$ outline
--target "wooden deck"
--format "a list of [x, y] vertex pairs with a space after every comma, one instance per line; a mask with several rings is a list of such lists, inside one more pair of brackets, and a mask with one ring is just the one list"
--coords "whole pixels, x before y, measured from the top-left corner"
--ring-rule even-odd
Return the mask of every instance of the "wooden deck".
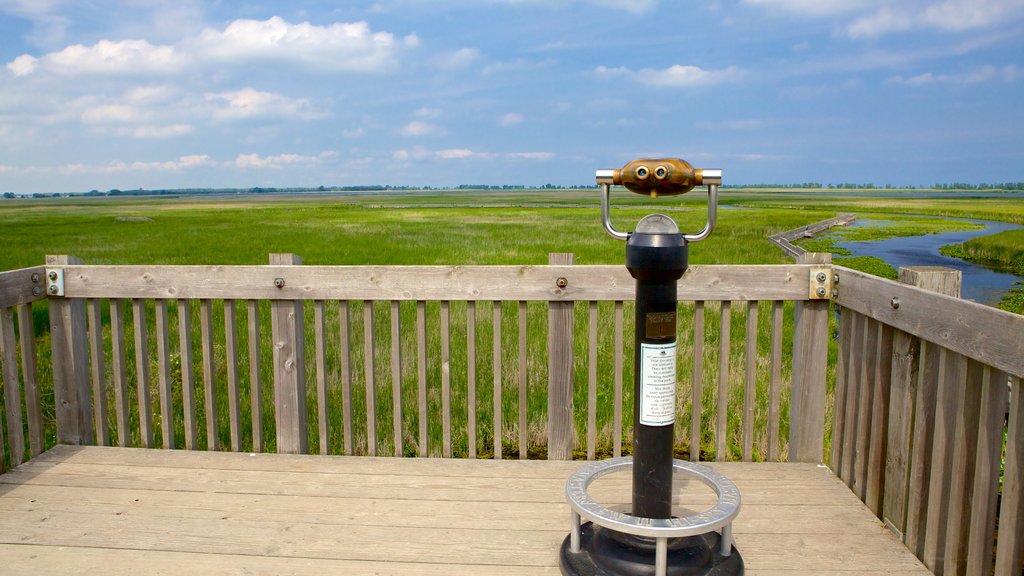
[[[413, 459], [268, 455], [59, 446], [0, 477], [0, 563], [5, 574], [277, 574], [558, 575], [557, 549], [568, 532], [568, 509], [564, 501], [565, 480], [582, 462]], [[733, 533], [750, 574], [930, 574], [919, 561], [892, 536], [853, 493], [826, 468], [809, 464], [711, 463], [739, 486], [744, 502]], [[623, 502], [629, 497], [628, 474], [618, 474], [594, 483], [593, 493], [607, 503]], [[680, 483], [676, 496], [681, 509], [706, 505], [712, 495], [701, 485]]]

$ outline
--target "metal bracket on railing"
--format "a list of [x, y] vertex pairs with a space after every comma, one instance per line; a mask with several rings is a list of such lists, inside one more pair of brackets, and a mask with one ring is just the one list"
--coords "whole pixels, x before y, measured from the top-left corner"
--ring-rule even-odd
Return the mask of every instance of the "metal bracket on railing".
[[832, 288], [832, 270], [829, 268], [811, 268], [809, 276], [809, 299], [814, 300], [821, 300], [831, 298]]
[[47, 295], [52, 296], [65, 296], [64, 275], [64, 269], [46, 269], [47, 287]]

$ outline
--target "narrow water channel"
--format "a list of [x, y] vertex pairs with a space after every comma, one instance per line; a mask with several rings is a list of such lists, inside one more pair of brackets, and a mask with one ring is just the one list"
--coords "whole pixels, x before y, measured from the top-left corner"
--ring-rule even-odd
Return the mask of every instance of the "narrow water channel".
[[[983, 225], [984, 229], [892, 238], [870, 241], [855, 241], [836, 243], [837, 247], [847, 249], [855, 256], [875, 256], [897, 269], [907, 266], [943, 266], [960, 270], [962, 274], [961, 297], [991, 306], [995, 306], [1016, 283], [1024, 282], [1024, 278], [1008, 273], [996, 271], [984, 266], [940, 254], [939, 247], [951, 244], [958, 244], [970, 239], [1004, 231], [1024, 228], [1019, 224], [973, 219], [956, 219]], [[880, 219], [861, 218], [851, 226], [875, 226], [884, 225], [885, 221]]]

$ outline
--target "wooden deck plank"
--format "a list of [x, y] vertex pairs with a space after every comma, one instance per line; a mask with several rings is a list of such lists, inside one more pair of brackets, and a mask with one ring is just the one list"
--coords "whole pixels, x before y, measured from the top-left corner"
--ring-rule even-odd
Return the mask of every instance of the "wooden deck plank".
[[[568, 530], [565, 479], [581, 466], [581, 462], [422, 459], [222, 453], [60, 446], [0, 477], [0, 562], [12, 574], [129, 573], [178, 573], [186, 567], [190, 573], [373, 574], [557, 574], [557, 551]], [[845, 486], [824, 467], [806, 464], [723, 462], [710, 465], [730, 477], [740, 489], [744, 504], [733, 530], [749, 574], [928, 574], [923, 567]], [[611, 506], [628, 506], [630, 474], [607, 475], [592, 485], [592, 495]], [[698, 482], [678, 482], [674, 499], [681, 510], [709, 506], [714, 496]]]

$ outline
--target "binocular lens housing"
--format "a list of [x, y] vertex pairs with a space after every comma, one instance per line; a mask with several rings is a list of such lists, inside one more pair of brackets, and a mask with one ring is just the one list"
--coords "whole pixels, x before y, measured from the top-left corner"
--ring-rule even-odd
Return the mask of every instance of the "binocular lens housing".
[[[622, 186], [635, 193], [653, 196], [671, 196], [685, 193], [702, 184], [702, 171], [695, 169], [686, 161], [675, 158], [666, 159], [640, 159], [632, 161], [622, 168], [613, 172], [613, 184]], [[649, 177], [653, 174], [654, 178]]]

